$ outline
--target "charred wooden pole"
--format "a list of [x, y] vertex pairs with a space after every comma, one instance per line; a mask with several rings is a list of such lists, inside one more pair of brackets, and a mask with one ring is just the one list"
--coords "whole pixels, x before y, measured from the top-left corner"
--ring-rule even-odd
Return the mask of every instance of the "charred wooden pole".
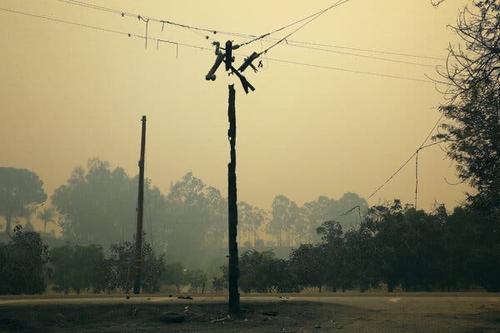
[[240, 312], [240, 296], [238, 286], [239, 272], [238, 255], [237, 232], [238, 219], [237, 202], [236, 166], [236, 116], [235, 101], [236, 93], [233, 85], [229, 85], [228, 118], [229, 124], [228, 137], [230, 144], [230, 161], [228, 165], [228, 238], [229, 260], [228, 279], [229, 301], [229, 312], [234, 314]]
[[[228, 275], [229, 303], [229, 312], [235, 314], [240, 312], [240, 296], [238, 286], [239, 273], [238, 254], [237, 229], [238, 221], [236, 167], [236, 111], [235, 104], [236, 92], [233, 84], [228, 86], [229, 90], [228, 120], [229, 124], [228, 137], [230, 144], [230, 161], [228, 165], [228, 234], [229, 264]], [[250, 57], [246, 58], [243, 64], [237, 70], [233, 65], [234, 60], [233, 51], [239, 48], [239, 45], [233, 45], [232, 41], [228, 40], [225, 45], [225, 47], [221, 47], [220, 42], [214, 42], [216, 59], [214, 64], [204, 78], [209, 81], [215, 81], [217, 69], [224, 63], [226, 72], [230, 74], [234, 74], [240, 81], [244, 90], [247, 94], [255, 89], [243, 74], [246, 68], [251, 67], [255, 72], [258, 69], [252, 63], [262, 54], [253, 53]]]
[[144, 195], [144, 178], [145, 156], [146, 134], [146, 116], [142, 116], [142, 121], [141, 148], [140, 152], [139, 169], [138, 201], [137, 210], [137, 221], [135, 257], [135, 273], [134, 286], [133, 290], [134, 294], [139, 294], [141, 290], [142, 281], [141, 277], [142, 273], [143, 253], [142, 249], [143, 233], [143, 217]]

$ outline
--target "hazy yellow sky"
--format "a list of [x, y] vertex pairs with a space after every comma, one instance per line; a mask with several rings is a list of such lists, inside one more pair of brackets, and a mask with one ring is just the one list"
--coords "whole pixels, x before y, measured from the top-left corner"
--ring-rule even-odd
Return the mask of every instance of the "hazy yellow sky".
[[[140, 121], [143, 114], [148, 116], [147, 177], [164, 190], [188, 171], [225, 192], [228, 155], [227, 133], [227, 82], [221, 72], [216, 82], [207, 82], [203, 78], [215, 59], [211, 52], [180, 47], [177, 59], [175, 46], [161, 44], [158, 51], [153, 41], [146, 51], [142, 40], [0, 12], [0, 41], [2, 74], [0, 80], [0, 165], [32, 169], [41, 176], [49, 193], [67, 179], [75, 166], [85, 164], [88, 158], [97, 157], [123, 167], [131, 174], [137, 173]], [[435, 108], [443, 99], [432, 84], [393, 79], [265, 61], [264, 71], [248, 77], [258, 90], [246, 96], [238, 85], [237, 106], [238, 128], [238, 181], [239, 199], [268, 208], [275, 194], [284, 194], [301, 204], [322, 194], [337, 198], [349, 190], [366, 197], [392, 173], [420, 144], [439, 117]], [[296, 34], [292, 39], [352, 47], [445, 57], [445, 49], [454, 36], [446, 24], [452, 24], [463, 1], [449, 1], [436, 10], [428, 0], [352, 0], [326, 14]], [[227, 1], [93, 0], [94, 3], [154, 17], [223, 30], [261, 34], [329, 6], [333, 1]], [[283, 45], [271, 50], [270, 57], [363, 71], [367, 71], [425, 79], [424, 72], [434, 76], [434, 68], [408, 65], [304, 49]], [[69, 5], [53, 0], [0, 0], [1, 7], [139, 34], [143, 34], [146, 26], [138, 20]], [[464, 198], [465, 186], [450, 186], [443, 180], [456, 181], [454, 168], [437, 146], [420, 153], [420, 204], [429, 209], [436, 200], [453, 207]], [[413, 162], [371, 200], [371, 204], [397, 197], [409, 202], [414, 201], [415, 167]], [[162, 33], [160, 23], [150, 23], [149, 36], [209, 47], [209, 42], [197, 33], [167, 26]], [[442, 61], [411, 58], [398, 59], [435, 65]], [[261, 50], [262, 44], [257, 43], [245, 51]], [[228, 37], [216, 35], [222, 42]]]

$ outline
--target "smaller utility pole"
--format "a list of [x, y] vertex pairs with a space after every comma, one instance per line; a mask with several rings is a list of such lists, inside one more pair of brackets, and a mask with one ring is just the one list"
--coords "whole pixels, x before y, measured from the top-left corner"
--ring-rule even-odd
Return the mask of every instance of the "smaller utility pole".
[[415, 210], [417, 210], [418, 200], [418, 196], [419, 178], [419, 153], [422, 148], [419, 148], [416, 152], [415, 158], [416, 157], [415, 163], [416, 167], [415, 172], [416, 170], [415, 177], [416, 180], [415, 185], [415, 197], [414, 206]]
[[135, 273], [134, 286], [133, 290], [134, 294], [139, 294], [141, 290], [141, 286], [142, 282], [141, 278], [142, 270], [142, 249], [143, 227], [143, 217], [144, 195], [144, 178], [145, 156], [146, 134], [146, 116], [142, 116], [142, 121], [141, 148], [140, 152], [139, 169], [138, 201], [137, 212], [136, 248], [135, 249]]

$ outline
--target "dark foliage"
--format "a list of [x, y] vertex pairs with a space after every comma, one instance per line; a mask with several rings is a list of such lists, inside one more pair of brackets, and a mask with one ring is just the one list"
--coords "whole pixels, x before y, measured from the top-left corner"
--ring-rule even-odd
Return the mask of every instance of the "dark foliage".
[[[109, 258], [106, 257], [101, 246], [97, 245], [79, 245], [67, 244], [54, 248], [50, 252], [49, 274], [54, 285], [54, 290], [67, 293], [72, 290], [79, 294], [83, 290], [98, 293], [104, 291], [111, 291], [120, 290], [127, 293], [132, 289], [134, 274], [134, 260], [135, 248], [132, 241], [111, 245]], [[142, 287], [144, 291], [150, 293], [159, 291], [162, 277], [166, 269], [163, 256], [157, 256], [147, 242], [143, 249], [143, 258], [144, 258]]]
[[163, 280], [167, 285], [171, 285], [175, 286], [178, 294], [180, 293], [181, 286], [183, 286], [186, 282], [186, 276], [185, 271], [186, 271], [184, 267], [181, 263], [177, 262], [173, 262], [166, 265], [165, 272]]
[[470, 201], [483, 210], [488, 210], [500, 219], [500, 58], [500, 5], [497, 0], [475, 0], [470, 8], [466, 8], [460, 13], [456, 26], [452, 27], [459, 38], [460, 44], [449, 48], [449, 55], [446, 68], [439, 73], [443, 76], [447, 101], [439, 108], [448, 121], [441, 127], [443, 131], [434, 137], [447, 142], [447, 152], [449, 157], [456, 161], [458, 174], [461, 179], [476, 188], [479, 194], [470, 196]]
[[476, 281], [489, 290], [499, 290], [498, 248], [500, 243], [500, 56], [500, 3], [496, 0], [474, 0], [471, 5], [460, 12], [456, 26], [451, 27], [459, 38], [460, 45], [449, 47], [449, 55], [446, 68], [440, 72], [445, 87], [447, 100], [439, 109], [448, 121], [442, 127], [442, 132], [435, 136], [436, 140], [446, 141], [448, 156], [456, 162], [459, 177], [476, 189], [476, 193], [469, 194], [469, 207], [455, 214], [460, 214], [461, 220], [455, 218], [453, 229], [464, 243], [471, 246], [466, 250], [451, 237], [447, 237], [447, 250], [462, 251], [464, 259], [463, 264], [454, 263], [455, 274], [463, 274], [465, 281], [461, 282]]
[[[130, 291], [133, 285], [135, 264], [134, 266], [135, 250], [135, 244], [131, 242], [127, 241], [122, 243], [111, 245], [111, 255], [109, 259], [109, 265], [110, 269], [109, 278], [109, 290], [119, 289], [127, 293]], [[143, 278], [142, 283], [142, 288], [145, 292], [150, 293], [159, 291], [161, 284], [161, 279], [165, 271], [165, 261], [163, 255], [157, 256], [149, 243], [144, 243], [142, 256], [143, 260], [142, 274]]]
[[31, 231], [23, 231], [21, 227], [16, 227], [10, 242], [6, 244], [0, 244], [0, 294], [39, 294], [44, 292], [46, 287], [44, 269], [44, 264], [48, 261], [47, 248], [43, 243], [39, 234]]
[[207, 277], [206, 273], [201, 270], [192, 270], [186, 272], [186, 282], [188, 282], [191, 287], [191, 290], [200, 293], [205, 293], [207, 282]]
[[297, 283], [288, 261], [275, 258], [274, 253], [270, 251], [259, 252], [254, 250], [249, 250], [242, 254], [240, 260], [240, 269], [241, 273], [240, 280], [240, 289], [245, 292], [269, 292], [273, 291], [280, 292], [291, 292], [300, 290]]
[[293, 274], [298, 278], [297, 282], [302, 288], [309, 287], [318, 288], [321, 292], [321, 288], [325, 281], [322, 270], [323, 269], [322, 265], [323, 249], [317, 246], [309, 245], [301, 245], [300, 247], [292, 252], [290, 256], [290, 263]]
[[323, 242], [315, 246], [301, 246], [290, 255], [291, 268], [302, 286], [320, 287], [323, 285], [334, 291], [357, 288], [363, 291], [369, 288], [385, 285], [390, 292], [399, 287], [406, 291], [462, 290], [474, 287], [482, 287], [489, 291], [498, 291], [500, 287], [500, 239], [494, 226], [499, 222], [491, 220], [491, 216], [471, 206], [456, 209], [449, 217], [442, 205], [430, 214], [409, 207], [403, 208], [397, 200], [393, 205], [372, 207], [360, 228], [344, 233], [339, 223], [327, 222], [317, 229]]
[[55, 248], [50, 251], [51, 275], [55, 290], [67, 293], [72, 289], [79, 294], [83, 290], [92, 290], [97, 293], [106, 289], [109, 276], [109, 262], [105, 259], [102, 247], [97, 245], [91, 245], [85, 246], [66, 244], [66, 245]]

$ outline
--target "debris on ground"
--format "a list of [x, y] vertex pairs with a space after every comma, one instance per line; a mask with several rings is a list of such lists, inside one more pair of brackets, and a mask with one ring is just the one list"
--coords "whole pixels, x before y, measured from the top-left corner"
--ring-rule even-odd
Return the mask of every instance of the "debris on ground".
[[183, 295], [179, 296], [176, 298], [181, 299], [191, 300], [194, 298], [190, 296], [181, 296]]
[[186, 318], [185, 315], [173, 312], [166, 312], [168, 313], [163, 313], [161, 314], [159, 320], [165, 323], [179, 323], [184, 322]]
[[217, 318], [210, 321], [212, 323], [223, 323], [227, 320], [230, 320], [231, 318], [231, 316], [229, 315], [226, 316], [221, 318]]
[[291, 331], [284, 329], [286, 328], [280, 328], [282, 329], [278, 332], [281, 333], [295, 333], [295, 331]]
[[278, 315], [278, 312], [276, 311], [265, 311], [267, 312], [262, 312], [263, 315], [268, 316], [272, 316], [274, 317]]
[[217, 323], [225, 321], [227, 319], [225, 316], [224, 318], [220, 318], [214, 319], [209, 322], [213, 323]]
[[185, 306], [183, 311], [184, 315], [188, 317], [188, 318], [195, 319], [205, 318], [208, 319], [208, 314], [206, 313], [202, 313], [193, 311], [190, 306]]

